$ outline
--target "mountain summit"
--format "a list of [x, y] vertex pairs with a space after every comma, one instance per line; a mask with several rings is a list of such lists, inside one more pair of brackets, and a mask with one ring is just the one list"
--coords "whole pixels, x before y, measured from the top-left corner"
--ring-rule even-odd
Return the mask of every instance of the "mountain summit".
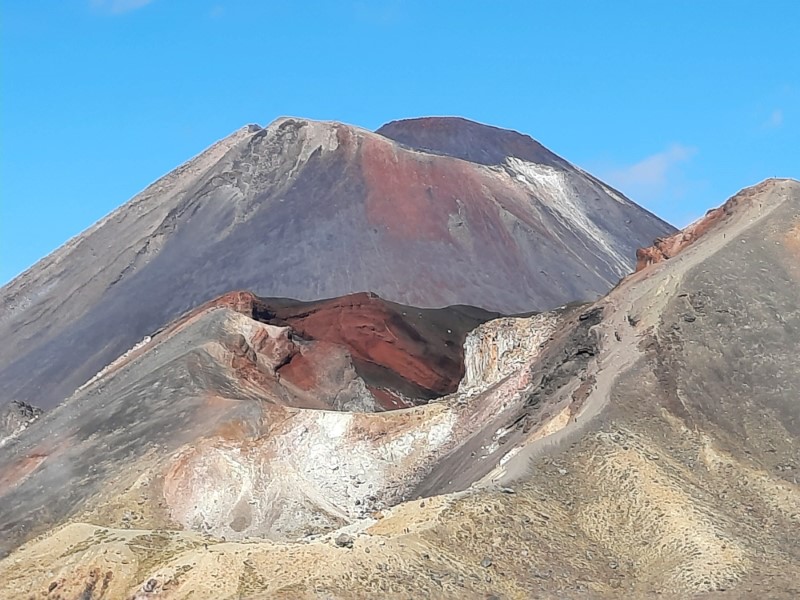
[[482, 165], [502, 165], [510, 157], [541, 165], [564, 169], [572, 168], [570, 164], [527, 135], [479, 123], [458, 117], [423, 117], [393, 121], [382, 126], [376, 132], [413, 149], [458, 158]]

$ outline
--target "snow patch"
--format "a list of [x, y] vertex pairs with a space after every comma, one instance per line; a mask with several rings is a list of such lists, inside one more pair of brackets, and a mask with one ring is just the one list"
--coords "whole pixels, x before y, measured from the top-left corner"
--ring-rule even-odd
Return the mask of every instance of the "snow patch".
[[568, 228], [580, 232], [585, 238], [590, 240], [612, 260], [610, 265], [619, 276], [624, 276], [629, 270], [626, 258], [616, 250], [604, 231], [589, 218], [587, 208], [582, 200], [571, 188], [568, 181], [568, 173], [552, 167], [529, 162], [513, 157], [507, 157], [506, 164], [517, 180], [527, 185], [536, 197], [545, 205], [552, 209], [562, 223]]

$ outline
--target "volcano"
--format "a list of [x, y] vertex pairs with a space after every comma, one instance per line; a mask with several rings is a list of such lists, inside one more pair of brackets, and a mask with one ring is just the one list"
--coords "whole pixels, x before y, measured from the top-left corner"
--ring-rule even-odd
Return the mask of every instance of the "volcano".
[[231, 291], [246, 290], [262, 297], [315, 301], [369, 291], [388, 301], [423, 308], [465, 305], [506, 314], [546, 310], [574, 301], [597, 299], [634, 268], [636, 249], [675, 229], [525, 135], [455, 118], [432, 118], [393, 122], [374, 133], [343, 124], [282, 117], [265, 128], [248, 125], [160, 179], [110, 215], [1, 288], [0, 404], [16, 401], [51, 409], [128, 349], [189, 310]]

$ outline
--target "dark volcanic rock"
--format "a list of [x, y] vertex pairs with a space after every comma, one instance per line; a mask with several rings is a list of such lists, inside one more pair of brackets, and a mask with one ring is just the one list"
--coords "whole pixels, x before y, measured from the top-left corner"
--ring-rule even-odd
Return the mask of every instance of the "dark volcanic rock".
[[0, 443], [7, 437], [14, 435], [26, 428], [29, 424], [40, 416], [42, 412], [40, 408], [18, 401], [12, 401], [4, 406], [0, 406]]
[[346, 533], [342, 533], [336, 537], [335, 542], [336, 546], [346, 548], [353, 548], [354, 542], [353, 537]]
[[412, 145], [415, 136], [400, 135], [415, 123], [388, 125], [381, 135], [345, 125], [284, 118], [263, 129], [255, 126], [243, 128], [148, 187], [140, 194], [1, 289], [0, 404], [13, 398], [53, 407], [115, 358], [146, 336], [193, 307], [234, 289], [249, 289], [261, 296], [313, 300], [369, 290], [388, 300], [425, 308], [464, 304], [506, 313], [540, 310], [602, 295], [634, 266], [635, 250], [674, 229], [525, 136], [460, 120], [431, 120], [441, 134], [427, 132], [423, 144], [437, 153], [413, 150], [385, 136], [394, 135]]

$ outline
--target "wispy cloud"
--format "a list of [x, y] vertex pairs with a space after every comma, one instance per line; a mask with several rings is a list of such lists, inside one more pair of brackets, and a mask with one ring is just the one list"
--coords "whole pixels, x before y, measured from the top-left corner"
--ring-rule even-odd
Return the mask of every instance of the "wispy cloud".
[[631, 165], [609, 171], [606, 176], [610, 183], [625, 190], [635, 189], [642, 193], [649, 195], [662, 192], [669, 182], [671, 175], [675, 174], [678, 166], [692, 158], [697, 153], [695, 148], [678, 144], [674, 144], [664, 150], [649, 156]]
[[91, 0], [92, 7], [96, 9], [115, 14], [119, 14], [136, 10], [141, 8], [151, 3], [154, 0]]
[[645, 157], [629, 165], [599, 167], [597, 171], [602, 179], [606, 181], [636, 202], [641, 204], [680, 227], [697, 215], [698, 208], [686, 197], [693, 195], [706, 186], [704, 181], [690, 181], [685, 174], [685, 168], [697, 152], [697, 148], [677, 143], [669, 146], [663, 150]]
[[763, 123], [763, 127], [767, 129], [774, 129], [778, 128], [782, 126], [784, 121], [784, 112], [780, 109], [774, 109], [771, 113], [767, 120]]
[[378, 3], [366, 1], [358, 1], [353, 4], [353, 9], [357, 19], [372, 25], [381, 26], [395, 25], [402, 19], [404, 11], [404, 4], [403, 0], [389, 0], [382, 3]]

